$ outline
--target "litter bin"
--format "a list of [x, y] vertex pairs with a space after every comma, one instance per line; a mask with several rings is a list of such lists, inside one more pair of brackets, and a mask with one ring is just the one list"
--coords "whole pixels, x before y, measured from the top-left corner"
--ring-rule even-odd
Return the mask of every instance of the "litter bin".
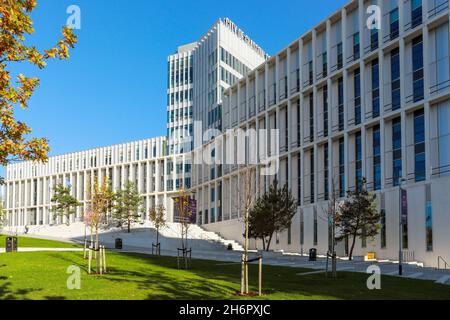
[[116, 238], [115, 241], [115, 249], [122, 249], [123, 245], [122, 240], [121, 238]]
[[309, 261], [316, 261], [317, 259], [317, 249], [313, 248], [312, 247], [309, 251]]
[[6, 252], [17, 252], [18, 242], [17, 237], [6, 237]]

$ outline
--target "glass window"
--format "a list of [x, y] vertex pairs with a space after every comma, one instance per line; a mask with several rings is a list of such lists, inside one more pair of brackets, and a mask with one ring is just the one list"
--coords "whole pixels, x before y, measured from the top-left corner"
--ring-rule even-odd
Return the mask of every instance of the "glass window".
[[355, 125], [357, 125], [361, 123], [361, 83], [360, 74], [360, 70], [359, 68], [355, 70], [354, 75], [354, 81], [355, 107], [355, 111], [354, 109], [355, 115]]
[[400, 118], [398, 118], [392, 121], [392, 135], [393, 157], [393, 185], [397, 187], [399, 180], [402, 176], [402, 166], [401, 149], [402, 145], [401, 140], [401, 123]]
[[380, 114], [380, 107], [379, 86], [379, 66], [378, 59], [375, 59], [372, 63], [371, 71], [372, 73], [372, 117], [375, 118], [379, 116]]
[[422, 23], [422, 0], [411, 0], [411, 28], [414, 28]]
[[391, 81], [392, 79], [391, 88], [392, 110], [394, 110], [399, 109], [401, 105], [400, 94], [400, 62], [399, 51], [398, 49], [394, 49], [391, 53]]
[[355, 136], [355, 185], [357, 189], [361, 189], [362, 179], [362, 147], [361, 134], [359, 131]]
[[424, 113], [423, 109], [414, 112], [414, 139], [415, 147], [414, 145], [415, 155], [415, 180], [416, 182], [420, 181], [424, 181], [426, 177], [425, 158], [425, 142]]
[[423, 69], [423, 48], [422, 35], [413, 40], [412, 51], [413, 76], [413, 101], [416, 102], [424, 98], [424, 81], [423, 76], [424, 78]]
[[398, 7], [390, 12], [390, 38], [391, 40], [399, 36], [399, 12]]
[[376, 190], [380, 190], [381, 188], [381, 156], [380, 135], [380, 128], [378, 125], [374, 127], [373, 132], [373, 167], [374, 185], [374, 189]]
[[359, 59], [360, 55], [360, 39], [359, 32], [358, 32], [353, 35], [353, 56], [354, 60], [355, 60]]
[[339, 185], [340, 197], [344, 197], [345, 195], [345, 153], [344, 155], [345, 148], [344, 139], [340, 137], [339, 144]]

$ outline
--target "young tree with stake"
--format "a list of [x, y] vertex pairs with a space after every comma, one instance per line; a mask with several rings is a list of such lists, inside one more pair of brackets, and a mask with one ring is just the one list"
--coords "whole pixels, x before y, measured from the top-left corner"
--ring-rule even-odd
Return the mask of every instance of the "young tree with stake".
[[286, 184], [281, 189], [278, 185], [278, 181], [274, 180], [268, 191], [257, 200], [254, 206], [250, 211], [249, 225], [250, 235], [254, 238], [262, 239], [263, 243], [268, 242], [262, 246], [266, 251], [270, 251], [270, 245], [274, 234], [283, 232], [290, 227], [293, 218], [297, 212], [297, 204]]
[[[339, 200], [339, 193], [336, 188], [335, 179], [333, 178], [331, 182], [332, 184], [332, 192], [331, 192], [326, 206], [324, 210], [325, 212], [326, 221], [331, 229], [331, 233], [329, 235], [330, 239], [330, 245], [328, 255], [331, 259], [332, 270], [331, 273], [333, 278], [337, 278], [337, 264], [336, 243], [339, 238], [337, 235], [337, 217], [340, 211], [340, 206], [341, 204]], [[327, 277], [328, 275], [328, 259], [327, 261]]]
[[190, 206], [190, 197], [187, 192], [184, 188], [179, 190], [178, 196], [174, 200], [175, 205], [178, 212], [179, 217], [179, 221], [181, 229], [181, 242], [183, 251], [187, 249], [187, 240], [189, 227], [192, 222], [192, 218], [193, 214], [192, 210]]
[[149, 214], [149, 218], [150, 220], [153, 224], [156, 229], [156, 242], [158, 246], [159, 244], [159, 231], [160, 229], [165, 227], [166, 225], [165, 213], [166, 209], [165, 209], [164, 205], [160, 204], [159, 205], [150, 209]]
[[245, 239], [244, 250], [244, 270], [242, 282], [245, 284], [245, 288], [244, 293], [249, 295], [249, 273], [248, 269], [249, 251], [249, 239], [250, 235], [249, 220], [250, 212], [252, 208], [255, 197], [255, 185], [253, 177], [255, 170], [247, 166], [245, 166], [243, 174], [243, 191], [240, 195], [240, 208], [242, 212], [241, 216], [244, 218], [245, 228], [244, 235]]
[[352, 191], [347, 191], [348, 197], [342, 205], [339, 213], [336, 217], [336, 222], [340, 232], [338, 239], [341, 240], [347, 236], [352, 237], [352, 242], [349, 253], [349, 260], [352, 260], [356, 239], [366, 237], [373, 237], [377, 235], [379, 231], [379, 224], [381, 216], [376, 206], [376, 194], [371, 194], [367, 191], [365, 178], [363, 178], [359, 187]]
[[92, 228], [95, 230], [95, 238], [96, 236], [95, 245], [95, 250], [98, 250], [99, 246], [99, 227], [108, 211], [111, 209], [111, 204], [113, 200], [114, 194], [111, 190], [107, 179], [105, 178], [101, 184], [99, 184], [98, 180], [99, 179], [95, 178], [92, 192], [91, 207], [91, 217], [90, 219]]

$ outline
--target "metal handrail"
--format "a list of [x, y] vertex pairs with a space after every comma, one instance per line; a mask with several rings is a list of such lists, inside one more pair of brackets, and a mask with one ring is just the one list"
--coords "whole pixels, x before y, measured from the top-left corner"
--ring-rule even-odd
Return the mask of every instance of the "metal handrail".
[[450, 266], [442, 256], [438, 256], [437, 261], [438, 259], [437, 263], [438, 261], [438, 265], [437, 269], [440, 270], [441, 270], [440, 265], [441, 260], [444, 264], [444, 268], [443, 268], [444, 270], [448, 269], [449, 266], [450, 268]]
[[443, 2], [443, 3], [435, 7], [428, 11], [428, 18], [429, 18], [433, 17], [446, 10], [447, 8], [448, 10], [448, 2]]

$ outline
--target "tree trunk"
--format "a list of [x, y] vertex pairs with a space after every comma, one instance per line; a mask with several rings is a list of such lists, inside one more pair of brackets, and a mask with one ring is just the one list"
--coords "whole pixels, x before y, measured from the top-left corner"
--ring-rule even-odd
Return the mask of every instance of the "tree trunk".
[[159, 242], [159, 228], [157, 228], [156, 231], [157, 231], [156, 240], [156, 244], [160, 243]]
[[268, 240], [266, 251], [269, 251], [270, 249], [271, 240], [272, 240], [273, 235], [272, 233], [269, 237], [269, 242]]
[[349, 260], [352, 260], [354, 247], [355, 247], [356, 239], [356, 235], [353, 235], [352, 245], [351, 246], [349, 254]]
[[265, 251], [265, 246], [266, 248], [265, 241], [265, 237], [263, 237], [261, 238], [263, 246], [263, 251]]
[[96, 228], [96, 236], [95, 249], [97, 250], [99, 247], [99, 238], [98, 225]]
[[131, 222], [130, 219], [128, 219], [127, 230], [128, 233], [132, 232], [131, 231], [131, 227], [130, 226]]

